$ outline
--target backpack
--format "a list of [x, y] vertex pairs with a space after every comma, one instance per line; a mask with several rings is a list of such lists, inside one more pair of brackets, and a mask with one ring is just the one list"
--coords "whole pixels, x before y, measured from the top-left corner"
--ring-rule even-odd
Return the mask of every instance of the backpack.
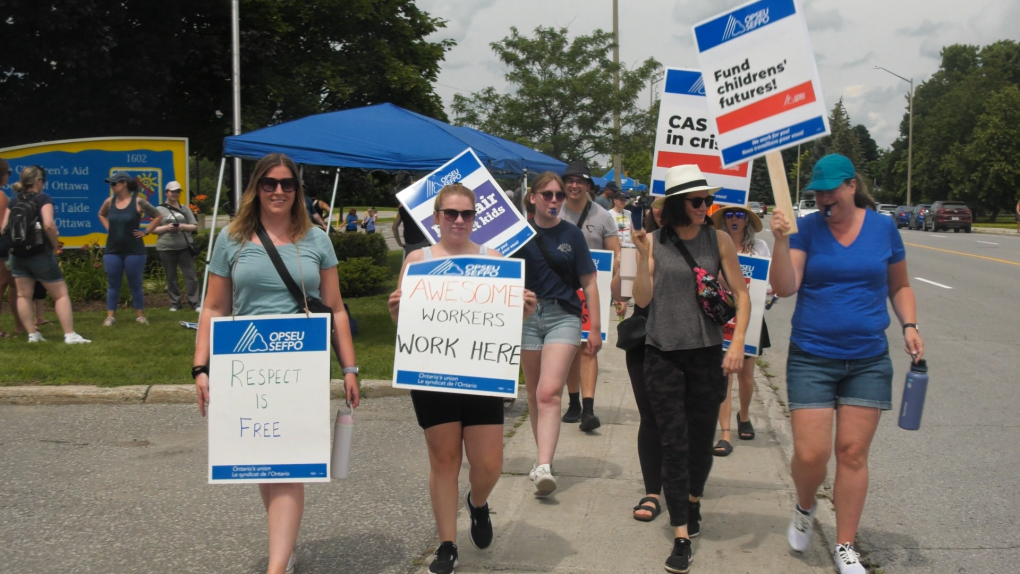
[[42, 229], [40, 208], [33, 195], [26, 193], [18, 194], [18, 202], [10, 210], [6, 233], [9, 237], [11, 244], [11, 252], [18, 257], [26, 257], [45, 252], [44, 233]]

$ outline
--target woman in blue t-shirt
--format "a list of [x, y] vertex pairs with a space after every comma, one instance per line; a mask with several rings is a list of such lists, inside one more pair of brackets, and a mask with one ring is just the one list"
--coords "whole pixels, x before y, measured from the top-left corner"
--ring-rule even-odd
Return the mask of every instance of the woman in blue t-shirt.
[[358, 224], [358, 219], [357, 212], [355, 208], [350, 208], [348, 215], [346, 217], [346, 232], [357, 232]]
[[918, 361], [924, 354], [923, 343], [917, 331], [914, 294], [909, 284], [903, 243], [894, 221], [868, 208], [875, 205], [849, 158], [834, 153], [817, 161], [807, 190], [815, 191], [819, 211], [798, 220], [799, 232], [790, 236], [790, 222], [782, 211], [774, 214], [771, 225], [775, 240], [770, 281], [777, 295], [785, 298], [797, 294], [787, 366], [788, 397], [795, 451], [791, 465], [799, 499], [788, 530], [788, 540], [793, 550], [804, 551], [810, 542], [817, 489], [825, 478], [827, 463], [833, 449], [833, 411], [836, 419], [836, 474], [833, 498], [836, 514], [836, 538], [834, 559], [840, 573], [865, 573], [853, 545], [867, 493], [869, 449], [882, 411], [891, 409], [893, 369], [885, 332], [890, 323], [885, 300], [890, 300], [902, 327], [906, 352]]

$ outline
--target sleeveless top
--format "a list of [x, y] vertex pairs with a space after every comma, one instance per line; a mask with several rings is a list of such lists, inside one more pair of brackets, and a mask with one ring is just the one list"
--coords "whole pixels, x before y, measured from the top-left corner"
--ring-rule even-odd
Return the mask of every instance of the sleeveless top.
[[133, 231], [140, 229], [141, 217], [138, 211], [136, 194], [132, 194], [128, 207], [121, 209], [117, 207], [115, 197], [111, 199], [107, 216], [109, 227], [106, 248], [106, 254], [129, 255], [142, 255], [146, 253], [143, 239], [134, 236]]
[[[427, 246], [422, 248], [423, 254], [423, 260], [430, 260], [435, 259], [431, 249], [431, 246]], [[479, 245], [479, 255], [483, 256], [487, 256], [487, 247], [484, 245]]]
[[[695, 276], [690, 267], [671, 240], [659, 241], [664, 230], [660, 229], [652, 233], [654, 266], [653, 283], [653, 296], [649, 306], [649, 316], [646, 327], [646, 343], [662, 351], [686, 350], [722, 345], [722, 327], [710, 319], [702, 310], [697, 300]], [[695, 238], [683, 243], [698, 265], [716, 277], [720, 277], [720, 258], [716, 230], [710, 226], [702, 226]]]

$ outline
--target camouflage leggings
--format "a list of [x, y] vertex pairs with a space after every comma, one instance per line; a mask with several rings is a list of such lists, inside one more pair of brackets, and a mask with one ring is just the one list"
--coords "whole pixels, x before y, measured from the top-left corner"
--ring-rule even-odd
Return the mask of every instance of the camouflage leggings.
[[661, 437], [663, 451], [662, 474], [663, 489], [672, 527], [687, 525], [688, 516], [688, 496], [701, 497], [713, 462], [712, 446], [720, 405], [725, 395], [726, 387], [721, 365], [723, 355], [721, 345], [691, 350], [663, 351], [646, 345], [644, 367], [645, 383], [649, 399]]

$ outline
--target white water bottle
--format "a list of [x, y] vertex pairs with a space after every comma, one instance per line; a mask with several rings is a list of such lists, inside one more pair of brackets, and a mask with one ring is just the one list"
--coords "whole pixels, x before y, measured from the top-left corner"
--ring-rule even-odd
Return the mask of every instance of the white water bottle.
[[342, 408], [338, 410], [334, 430], [334, 436], [331, 460], [331, 479], [343, 479], [347, 477], [349, 472], [351, 444], [354, 427], [353, 408], [351, 407], [349, 413], [344, 413]]

